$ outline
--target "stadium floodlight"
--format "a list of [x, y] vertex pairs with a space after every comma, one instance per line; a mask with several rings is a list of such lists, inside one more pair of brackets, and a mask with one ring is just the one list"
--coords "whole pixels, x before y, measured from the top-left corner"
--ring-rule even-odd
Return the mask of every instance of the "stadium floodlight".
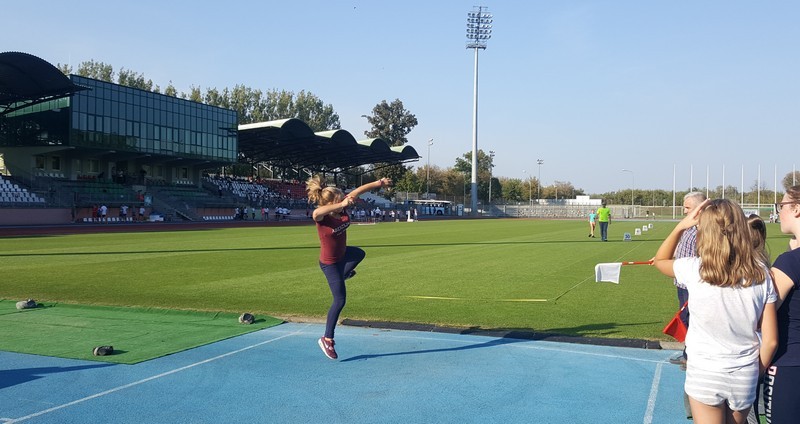
[[537, 193], [537, 205], [540, 201], [540, 197], [541, 179], [541, 166], [544, 162], [545, 161], [541, 159], [537, 159], [538, 168], [538, 172]]
[[[528, 176], [527, 178], [529, 183], [529, 207], [532, 208], [532, 176]], [[527, 176], [527, 171], [525, 170], [521, 171]]]
[[474, 74], [473, 97], [473, 129], [472, 152], [471, 187], [471, 214], [476, 216], [478, 195], [477, 184], [477, 162], [478, 158], [477, 137], [478, 91], [478, 51], [481, 49], [486, 49], [486, 41], [491, 38], [492, 28], [492, 14], [488, 12], [486, 7], [476, 6], [472, 11], [468, 12], [467, 27], [467, 41], [466, 48], [470, 49], [474, 49]]
[[428, 142], [428, 153], [427, 157], [426, 178], [426, 199], [430, 200], [430, 191], [429, 193], [430, 187], [430, 149], [433, 144], [433, 138], [431, 138]]
[[489, 189], [488, 202], [491, 207], [491, 202], [492, 180], [492, 175], [493, 159], [495, 155], [495, 152], [490, 150], [489, 153], [490, 160], [489, 163]]

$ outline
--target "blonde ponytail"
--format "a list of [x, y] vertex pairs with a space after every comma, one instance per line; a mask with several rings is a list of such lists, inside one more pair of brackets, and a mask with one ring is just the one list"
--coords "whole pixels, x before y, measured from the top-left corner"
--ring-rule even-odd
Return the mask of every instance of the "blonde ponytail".
[[321, 178], [318, 174], [306, 180], [306, 190], [308, 194], [308, 199], [310, 203], [320, 206], [326, 205], [335, 202], [338, 197], [343, 197], [343, 193], [339, 188], [327, 186], [323, 187], [323, 183]]

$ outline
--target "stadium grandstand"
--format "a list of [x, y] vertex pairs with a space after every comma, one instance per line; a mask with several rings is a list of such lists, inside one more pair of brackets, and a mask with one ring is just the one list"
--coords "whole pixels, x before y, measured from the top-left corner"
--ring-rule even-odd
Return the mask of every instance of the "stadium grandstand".
[[[295, 175], [318, 173], [337, 175], [365, 165], [387, 165], [416, 161], [420, 157], [412, 146], [391, 147], [382, 139], [357, 140], [349, 132], [339, 129], [315, 133], [305, 122], [293, 118], [238, 126], [236, 111], [75, 75], [66, 76], [53, 65], [33, 55], [19, 52], [0, 53], [0, 211], [0, 225], [49, 224], [104, 221], [144, 207], [145, 215], [167, 220], [199, 221], [232, 219], [238, 208], [306, 208], [304, 186], [297, 180], [246, 178], [224, 175], [220, 170], [235, 164], [264, 165], [272, 169], [293, 170]], [[100, 209], [106, 210], [106, 217], [96, 216]]]

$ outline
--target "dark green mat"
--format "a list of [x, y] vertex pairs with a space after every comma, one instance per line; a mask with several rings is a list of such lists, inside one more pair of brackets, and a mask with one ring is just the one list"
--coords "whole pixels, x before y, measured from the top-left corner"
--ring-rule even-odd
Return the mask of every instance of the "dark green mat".
[[[239, 314], [167, 310], [163, 309], [92, 306], [42, 302], [41, 306], [34, 309], [16, 310], [16, 301], [0, 300], [0, 350], [40, 355], [118, 363], [133, 364], [280, 324], [281, 320], [266, 316], [256, 316], [256, 320], [251, 326], [238, 323]], [[107, 356], [92, 356], [92, 348], [103, 345], [114, 346], [115, 354]]]

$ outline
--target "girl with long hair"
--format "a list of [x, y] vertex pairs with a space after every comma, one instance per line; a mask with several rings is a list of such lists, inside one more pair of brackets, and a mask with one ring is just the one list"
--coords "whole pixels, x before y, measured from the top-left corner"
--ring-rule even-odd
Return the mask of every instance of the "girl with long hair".
[[[755, 248], [756, 242], [742, 210], [735, 202], [724, 200], [705, 200], [691, 211], [676, 226], [660, 247], [654, 259], [654, 264], [662, 274], [684, 281], [689, 292], [688, 308], [692, 317], [685, 341], [688, 360], [684, 390], [688, 395], [694, 421], [698, 423], [745, 423], [756, 394], [759, 377], [769, 364], [777, 346], [777, 323], [775, 303], [777, 298], [764, 254]], [[673, 259], [675, 248], [682, 232], [693, 226], [697, 226], [697, 257]]]
[[346, 195], [340, 188], [324, 185], [320, 176], [314, 176], [306, 181], [309, 202], [317, 205], [312, 214], [312, 218], [315, 222], [321, 246], [319, 261], [320, 267], [326, 278], [333, 297], [327, 316], [325, 334], [317, 341], [326, 357], [337, 360], [338, 356], [335, 350], [334, 333], [339, 316], [346, 303], [346, 291], [345, 280], [355, 275], [355, 267], [365, 258], [365, 252], [358, 247], [347, 246], [347, 236], [346, 231], [350, 224], [350, 218], [346, 209], [353, 205], [356, 198], [361, 194], [370, 190], [382, 188], [391, 184], [391, 179], [385, 178], [362, 185]]
[[792, 235], [789, 244], [789, 250], [778, 256], [772, 266], [772, 270], [778, 295], [778, 326], [779, 338], [777, 351], [773, 362], [767, 373], [764, 385], [764, 397], [767, 421], [773, 423], [796, 423], [800, 416], [800, 297], [796, 290], [800, 285], [800, 251], [797, 247], [800, 239], [800, 186], [792, 186], [787, 190], [780, 203], [774, 204], [782, 233]]

